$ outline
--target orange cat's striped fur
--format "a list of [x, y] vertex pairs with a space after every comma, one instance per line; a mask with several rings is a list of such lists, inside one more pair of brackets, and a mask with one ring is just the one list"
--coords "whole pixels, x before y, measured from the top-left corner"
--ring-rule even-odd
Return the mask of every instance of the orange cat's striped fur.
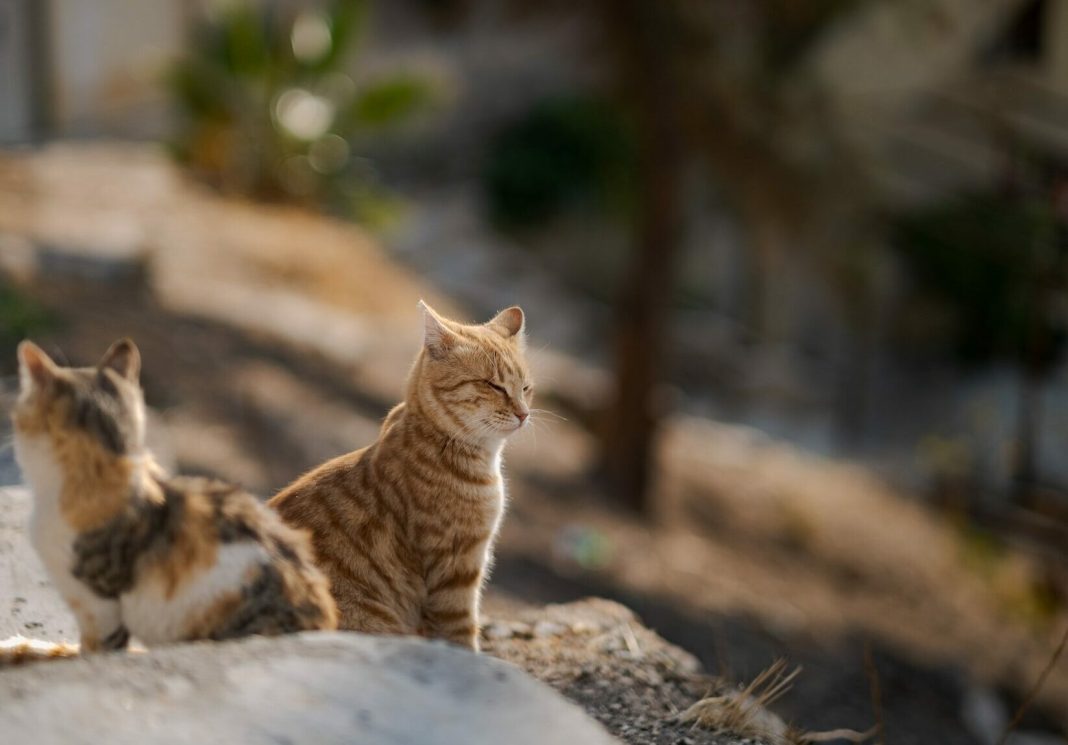
[[319, 565], [328, 573], [340, 614], [340, 628], [379, 633], [419, 634], [444, 639], [477, 650], [479, 599], [504, 505], [505, 493], [501, 472], [501, 453], [506, 438], [527, 423], [532, 390], [524, 355], [524, 315], [518, 307], [509, 308], [484, 325], [465, 325], [444, 319], [424, 304], [425, 342], [410, 373], [405, 400], [388, 414], [375, 444], [327, 462], [290, 485], [269, 502], [290, 524], [310, 529]]
[[[326, 579], [313, 563], [307, 537], [283, 523], [274, 512], [237, 488], [203, 479], [165, 477], [144, 446], [144, 405], [138, 378], [141, 357], [132, 342], [123, 339], [112, 346], [96, 368], [58, 367], [40, 348], [26, 341], [19, 346], [21, 393], [13, 413], [16, 455], [35, 497], [29, 535], [57, 590], [61, 593], [78, 620], [82, 651], [125, 648], [131, 634], [147, 645], [198, 639], [217, 639], [336, 627], [336, 611]], [[10, 658], [31, 657], [37, 648], [20, 643], [7, 645]]]

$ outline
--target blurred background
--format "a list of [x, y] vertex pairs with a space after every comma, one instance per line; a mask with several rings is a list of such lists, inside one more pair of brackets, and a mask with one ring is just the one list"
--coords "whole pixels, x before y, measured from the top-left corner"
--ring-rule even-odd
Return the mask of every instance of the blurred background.
[[[0, 371], [13, 391], [16, 342], [31, 335], [62, 359], [88, 364], [120, 333], [141, 344], [157, 449], [178, 470], [223, 476], [267, 496], [321, 460], [371, 442], [419, 344], [418, 298], [455, 317], [480, 321], [513, 302], [525, 307], [544, 417], [509, 449], [513, 504], [502, 538], [492, 594], [538, 603], [596, 594], [623, 600], [663, 635], [696, 653], [711, 671], [744, 679], [783, 654], [807, 668], [782, 711], [807, 727], [869, 726], [872, 718], [864, 650], [881, 676], [889, 742], [990, 743], [1050, 661], [1068, 616], [1068, 0], [539, 0], [96, 0], [0, 0]], [[1050, 739], [1068, 730], [1068, 659], [1056, 660], [1023, 726]], [[4, 479], [18, 480], [7, 452]]]

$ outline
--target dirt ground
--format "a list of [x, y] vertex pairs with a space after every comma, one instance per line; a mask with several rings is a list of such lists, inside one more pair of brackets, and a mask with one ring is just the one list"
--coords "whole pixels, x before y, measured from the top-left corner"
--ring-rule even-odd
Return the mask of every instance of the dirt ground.
[[[630, 745], [727, 745], [747, 741], [735, 733], [715, 732], [681, 720], [678, 715], [697, 701], [727, 688], [725, 681], [700, 673], [700, 663], [690, 654], [670, 644], [645, 627], [627, 608], [612, 602], [594, 599], [540, 608], [519, 605], [499, 596], [488, 604], [490, 620], [483, 629], [483, 650], [513, 663], [554, 688], [598, 719], [612, 733]], [[763, 743], [763, 738], [748, 741]]]

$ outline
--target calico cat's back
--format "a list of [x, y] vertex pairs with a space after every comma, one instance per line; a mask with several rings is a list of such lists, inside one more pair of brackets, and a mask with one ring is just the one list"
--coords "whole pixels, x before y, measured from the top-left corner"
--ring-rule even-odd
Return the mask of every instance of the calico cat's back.
[[[154, 481], [161, 498], [143, 500], [99, 528], [81, 535], [75, 540], [73, 574], [99, 594], [120, 597], [124, 620], [129, 629], [147, 644], [196, 639], [225, 639], [255, 634], [270, 635], [336, 627], [336, 617], [327, 582], [314, 564], [306, 536], [286, 525], [253, 496], [233, 486], [208, 479], [179, 477]], [[117, 550], [127, 554], [115, 561]]]

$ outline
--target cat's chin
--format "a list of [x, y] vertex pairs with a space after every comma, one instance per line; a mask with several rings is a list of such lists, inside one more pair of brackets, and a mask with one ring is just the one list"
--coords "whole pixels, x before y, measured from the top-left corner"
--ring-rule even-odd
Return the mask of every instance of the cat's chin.
[[517, 422], [515, 423], [503, 423], [497, 426], [496, 430], [502, 437], [506, 437], [519, 431], [524, 427], [524, 422]]
[[523, 425], [519, 424], [511, 427], [505, 427], [499, 430], [498, 438], [502, 442], [507, 440], [523, 429]]
[[508, 427], [502, 427], [491, 431], [480, 438], [477, 444], [485, 448], [492, 450], [501, 446], [508, 440], [511, 435], [518, 431], [521, 427], [510, 428]]

